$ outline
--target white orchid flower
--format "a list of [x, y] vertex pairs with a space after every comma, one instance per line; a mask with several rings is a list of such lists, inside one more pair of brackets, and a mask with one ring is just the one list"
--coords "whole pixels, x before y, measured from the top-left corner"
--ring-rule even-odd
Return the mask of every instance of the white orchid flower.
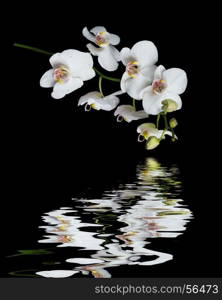
[[[153, 139], [152, 144], [159, 144], [159, 138], [164, 139], [166, 134], [167, 135], [172, 136], [172, 132], [167, 130], [159, 130], [157, 129], [155, 124], [153, 123], [144, 123], [137, 127], [137, 133], [139, 133], [138, 140], [139, 142], [143, 142], [145, 140], [151, 139], [151, 137], [154, 137], [156, 139]], [[176, 135], [175, 138], [177, 138]]]
[[101, 93], [97, 91], [93, 91], [93, 92], [88, 93], [80, 98], [78, 104], [78, 106], [86, 104], [85, 105], [85, 110], [88, 111], [92, 108], [96, 110], [101, 110], [110, 111], [114, 109], [119, 103], [119, 98], [116, 96], [124, 93], [121, 91], [119, 91], [112, 94], [104, 97]]
[[157, 129], [155, 124], [153, 123], [144, 123], [137, 127], [137, 133], [139, 133], [139, 140], [143, 138], [147, 140], [150, 136], [154, 136], [158, 138], [159, 139], [161, 137], [163, 132], [164, 132], [164, 137], [166, 135], [172, 136], [172, 132], [167, 130], [168, 131], [160, 130]]
[[151, 84], [154, 75], [154, 71], [156, 67], [154, 64], [158, 61], [158, 54], [156, 46], [150, 41], [140, 41], [133, 46], [132, 49], [127, 48], [123, 48], [120, 53], [122, 62], [126, 66], [126, 70], [123, 75], [121, 81], [121, 89], [129, 94], [133, 98], [138, 100], [142, 99], [140, 93], [147, 85]]
[[165, 110], [169, 112], [173, 111], [178, 110], [182, 107], [182, 103], [181, 99], [179, 95], [185, 91], [187, 84], [187, 77], [186, 72], [181, 69], [177, 68], [172, 68], [167, 70], [161, 65], [156, 68], [154, 75], [154, 79], [151, 85], [147, 87], [141, 91], [141, 96], [143, 100], [143, 104], [144, 110], [148, 113], [152, 115], [158, 115], [161, 111]]
[[65, 95], [70, 93], [79, 88], [83, 85], [83, 82], [92, 78], [95, 76], [95, 72], [93, 69], [93, 61], [92, 57], [89, 53], [83, 52], [76, 50], [70, 49], [62, 52], [54, 54], [49, 60], [52, 68], [43, 75], [40, 80], [40, 86], [46, 88], [53, 87], [52, 97], [56, 99], [62, 99]]
[[89, 40], [97, 45], [99, 47], [95, 47], [92, 43], [87, 44], [87, 47], [93, 56], [98, 56], [98, 61], [99, 63], [105, 70], [110, 71], [115, 71], [118, 67], [118, 61], [120, 61], [120, 54], [119, 52], [114, 46], [119, 44], [120, 40], [119, 36], [110, 33], [105, 29], [106, 28], [101, 26], [97, 26], [95, 27], [89, 31], [86, 26], [84, 27], [82, 32], [84, 36], [85, 37]]
[[124, 120], [129, 123], [130, 122], [134, 120], [136, 120], [143, 119], [148, 117], [148, 114], [143, 111], [145, 110], [136, 111], [136, 109], [131, 105], [120, 105], [116, 110], [114, 113], [114, 116], [117, 116], [117, 121], [120, 122]]

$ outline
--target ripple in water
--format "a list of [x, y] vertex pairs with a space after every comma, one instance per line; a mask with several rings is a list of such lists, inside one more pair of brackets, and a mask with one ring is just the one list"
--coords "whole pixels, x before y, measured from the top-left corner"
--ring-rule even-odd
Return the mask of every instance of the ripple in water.
[[73, 198], [73, 207], [65, 207], [46, 213], [42, 218], [44, 225], [39, 227], [44, 230], [44, 235], [38, 242], [42, 244], [55, 244], [56, 248], [73, 247], [73, 256], [64, 258], [63, 264], [66, 268], [44, 269], [34, 273], [40, 276], [58, 278], [89, 276], [99, 278], [112, 278], [112, 267], [138, 265], [146, 267], [164, 263], [174, 258], [172, 254], [152, 250], [152, 239], [163, 238], [176, 238], [186, 230], [186, 225], [192, 217], [191, 211], [185, 206], [184, 201], [180, 199], [181, 189], [181, 183], [179, 179], [179, 169], [175, 166], [167, 167], [161, 166], [156, 159], [148, 158], [145, 163], [137, 167], [137, 180], [132, 183], [121, 184], [118, 189], [104, 192], [102, 199], [79, 199]]

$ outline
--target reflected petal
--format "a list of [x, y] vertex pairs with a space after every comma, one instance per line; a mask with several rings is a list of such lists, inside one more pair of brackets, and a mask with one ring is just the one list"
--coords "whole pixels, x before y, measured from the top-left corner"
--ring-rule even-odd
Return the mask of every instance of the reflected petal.
[[89, 264], [102, 263], [105, 261], [103, 261], [98, 259], [78, 258], [74, 258], [72, 259], [68, 259], [65, 261], [72, 263], [83, 264], [87, 264], [85, 265]]
[[79, 271], [75, 271], [61, 270], [55, 270], [51, 271], [44, 271], [36, 272], [37, 275], [48, 278], [66, 278], [71, 276], [77, 273], [79, 273]]

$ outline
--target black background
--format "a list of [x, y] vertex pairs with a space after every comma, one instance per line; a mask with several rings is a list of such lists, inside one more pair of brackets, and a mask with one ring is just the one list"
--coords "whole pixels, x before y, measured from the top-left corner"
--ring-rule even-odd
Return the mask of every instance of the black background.
[[[156, 157], [163, 162], [177, 161], [183, 178], [184, 186], [184, 196], [195, 217], [185, 234], [187, 238], [175, 239], [175, 244], [180, 243], [181, 251], [177, 255], [177, 259], [172, 262], [169, 269], [161, 265], [151, 269], [149, 276], [176, 276], [201, 277], [220, 276], [220, 231], [221, 225], [219, 207], [220, 198], [216, 193], [217, 184], [215, 171], [218, 165], [218, 158], [214, 150], [218, 142], [213, 136], [214, 126], [211, 117], [210, 100], [212, 96], [212, 82], [209, 70], [213, 64], [211, 51], [214, 46], [214, 26], [209, 26], [209, 17], [212, 13], [209, 7], [195, 8], [184, 3], [164, 7], [162, 3], [143, 3], [138, 1], [134, 3], [123, 2], [120, 9], [120, 2], [84, 3], [50, 3], [48, 10], [43, 3], [20, 5], [14, 9], [10, 39], [11, 46], [9, 51], [11, 66], [6, 67], [10, 74], [10, 81], [4, 101], [7, 107], [4, 117], [4, 153], [3, 157], [4, 171], [2, 206], [2, 229], [3, 239], [2, 246], [3, 256], [2, 269], [7, 269], [5, 256], [18, 249], [30, 248], [30, 242], [35, 240], [32, 234], [39, 225], [41, 214], [45, 211], [68, 205], [73, 193], [80, 194], [90, 189], [92, 193], [99, 194], [105, 189], [117, 185], [121, 178], [126, 180], [134, 176], [136, 164], [149, 155]], [[165, 140], [159, 148], [148, 154], [142, 145], [137, 143], [136, 124], [118, 124], [111, 113], [103, 112], [93, 112], [87, 113], [81, 108], [76, 107], [80, 95], [97, 88], [97, 78], [85, 83], [84, 87], [60, 100], [51, 99], [51, 90], [39, 88], [39, 80], [43, 73], [50, 67], [47, 56], [21, 49], [11, 47], [14, 42], [26, 44], [54, 52], [72, 48], [86, 51], [86, 40], [80, 32], [85, 25], [89, 28], [99, 25], [105, 26], [108, 31], [118, 34], [121, 38], [119, 49], [126, 46], [131, 47], [138, 41], [146, 39], [155, 42], [159, 52], [158, 63], [163, 64], [166, 68], [179, 67], [185, 70], [188, 76], [188, 88], [182, 97], [183, 109], [172, 115], [178, 119], [179, 125], [175, 130], [180, 139], [176, 144]], [[116, 88], [116, 83], [110, 84], [104, 81], [104, 90], [111, 91]], [[112, 76], [120, 77], [123, 70], [121, 66]], [[127, 277], [123, 269], [119, 274], [117, 269], [116, 276]], [[138, 272], [138, 277], [148, 276]]]

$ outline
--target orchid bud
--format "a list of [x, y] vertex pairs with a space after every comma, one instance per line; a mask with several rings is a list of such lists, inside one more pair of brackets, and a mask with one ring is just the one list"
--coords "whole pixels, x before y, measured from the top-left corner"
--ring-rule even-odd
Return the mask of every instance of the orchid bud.
[[173, 111], [177, 110], [178, 106], [176, 102], [170, 99], [166, 99], [162, 101], [162, 109], [166, 112], [173, 112]]
[[160, 144], [160, 140], [156, 137], [154, 136], [150, 136], [152, 137], [149, 137], [147, 141], [146, 148], [147, 150], [151, 150], [155, 148]]
[[175, 128], [178, 124], [177, 120], [175, 118], [171, 118], [173, 119], [170, 119], [169, 123], [171, 128]]

